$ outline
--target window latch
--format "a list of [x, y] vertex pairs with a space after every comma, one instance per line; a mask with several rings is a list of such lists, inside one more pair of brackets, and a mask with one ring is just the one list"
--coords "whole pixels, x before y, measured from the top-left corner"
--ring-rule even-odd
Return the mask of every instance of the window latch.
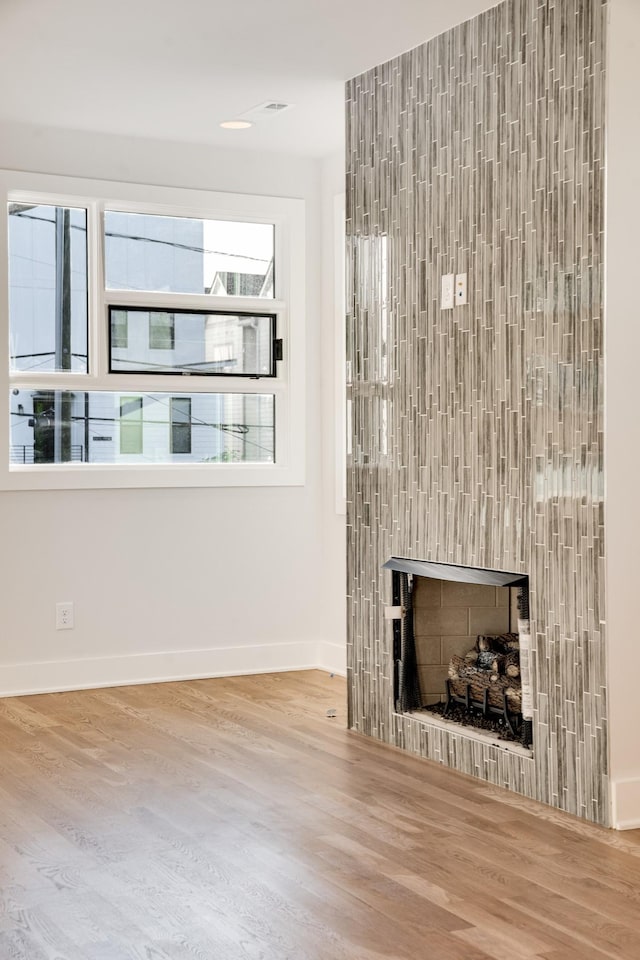
[[283, 361], [283, 342], [282, 338], [276, 338], [273, 342], [273, 353], [275, 361]]

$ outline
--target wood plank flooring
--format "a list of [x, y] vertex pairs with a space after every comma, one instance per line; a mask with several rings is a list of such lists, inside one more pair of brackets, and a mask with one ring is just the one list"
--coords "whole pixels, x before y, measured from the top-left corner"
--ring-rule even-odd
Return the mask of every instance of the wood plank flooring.
[[314, 672], [141, 686], [0, 700], [0, 960], [592, 960], [640, 958], [640, 840], [636, 832], [620, 836], [345, 731], [345, 681]]

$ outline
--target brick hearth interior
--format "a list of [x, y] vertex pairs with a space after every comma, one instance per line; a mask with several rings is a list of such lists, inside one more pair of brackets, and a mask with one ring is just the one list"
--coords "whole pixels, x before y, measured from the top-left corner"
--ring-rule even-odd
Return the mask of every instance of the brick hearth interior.
[[418, 670], [423, 703], [430, 704], [443, 700], [450, 659], [456, 654], [463, 656], [474, 646], [478, 635], [503, 634], [517, 630], [518, 616], [517, 603], [517, 590], [503, 587], [438, 580], [425, 577], [415, 577], [413, 585], [413, 622]]

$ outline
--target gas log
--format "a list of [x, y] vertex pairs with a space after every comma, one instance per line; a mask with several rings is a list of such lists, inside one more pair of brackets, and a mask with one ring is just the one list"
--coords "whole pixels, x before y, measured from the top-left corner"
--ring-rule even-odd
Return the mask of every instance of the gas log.
[[507, 634], [499, 636], [478, 636], [475, 646], [465, 656], [453, 655], [448, 670], [446, 712], [453, 703], [464, 704], [468, 709], [477, 708], [485, 714], [498, 714], [513, 732], [522, 712], [522, 695], [520, 674], [518, 634]]
[[484, 695], [487, 690], [489, 705], [502, 709], [504, 696], [506, 696], [512, 712], [517, 713], [521, 712], [521, 688], [517, 680], [509, 676], [504, 676], [492, 671], [469, 664], [464, 657], [453, 655], [449, 667], [449, 677], [452, 689], [457, 696], [465, 697], [467, 684], [471, 689], [471, 698], [480, 704], [484, 703]]

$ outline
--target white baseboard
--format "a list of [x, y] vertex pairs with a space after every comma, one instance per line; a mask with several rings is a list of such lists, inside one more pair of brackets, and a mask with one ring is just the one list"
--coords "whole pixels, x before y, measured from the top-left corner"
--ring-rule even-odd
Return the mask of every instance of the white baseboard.
[[640, 777], [618, 780], [614, 780], [611, 785], [612, 801], [612, 826], [616, 829], [621, 830], [640, 829]]
[[340, 645], [299, 641], [292, 643], [239, 646], [199, 650], [188, 650], [85, 659], [36, 662], [0, 665], [0, 697], [5, 697], [138, 684], [313, 669], [320, 669], [330, 672], [341, 673]]

